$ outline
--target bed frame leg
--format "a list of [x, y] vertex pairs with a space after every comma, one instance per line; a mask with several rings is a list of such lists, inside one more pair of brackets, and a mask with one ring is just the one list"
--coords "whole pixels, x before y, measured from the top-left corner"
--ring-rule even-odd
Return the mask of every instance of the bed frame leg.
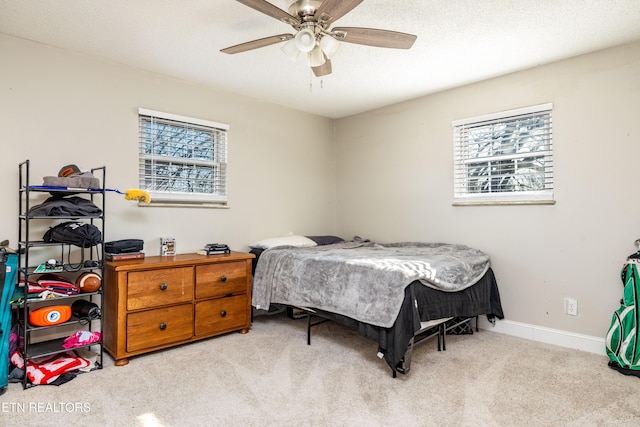
[[399, 372], [403, 374], [407, 374], [410, 370], [413, 350], [415, 341], [415, 337], [412, 337], [409, 342], [408, 347], [405, 353], [403, 358], [397, 365], [393, 370], [393, 377], [396, 378], [396, 372]]
[[311, 345], [311, 327], [316, 326], [330, 321], [330, 319], [326, 318], [321, 318], [323, 319], [318, 321], [314, 323], [313, 324], [311, 319], [313, 315], [315, 314], [307, 311], [306, 313], [307, 319], [307, 345]]

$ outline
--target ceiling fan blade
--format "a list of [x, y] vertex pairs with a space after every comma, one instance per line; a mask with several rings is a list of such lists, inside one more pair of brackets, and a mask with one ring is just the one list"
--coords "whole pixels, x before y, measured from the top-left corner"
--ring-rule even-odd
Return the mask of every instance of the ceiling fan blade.
[[221, 52], [229, 54], [234, 54], [243, 52], [267, 46], [289, 40], [295, 37], [291, 34], [281, 34], [251, 41], [240, 44], [222, 49], [221, 48]]
[[321, 77], [326, 75], [331, 74], [332, 70], [331, 61], [327, 58], [325, 62], [323, 65], [315, 67], [311, 67], [316, 77]]
[[333, 28], [332, 32], [337, 40], [357, 44], [379, 47], [402, 49], [410, 49], [417, 38], [417, 36], [405, 33], [386, 30], [354, 27], [341, 27], [339, 28]]
[[364, 0], [323, 0], [321, 4], [315, 12], [314, 15], [319, 23], [329, 23], [334, 22], [349, 12], [361, 3]]
[[264, 0], [235, 0], [241, 3], [260, 12], [274, 18], [291, 25], [298, 25], [301, 21], [297, 18], [291, 15], [283, 10]]

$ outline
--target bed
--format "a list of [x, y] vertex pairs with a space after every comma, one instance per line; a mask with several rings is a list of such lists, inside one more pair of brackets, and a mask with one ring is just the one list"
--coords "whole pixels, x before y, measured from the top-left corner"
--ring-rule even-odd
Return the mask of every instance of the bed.
[[414, 342], [429, 335], [443, 336], [444, 326], [485, 315], [491, 322], [504, 318], [497, 283], [487, 255], [481, 251], [464, 245], [420, 242], [380, 243], [358, 238], [346, 241], [334, 236], [292, 236], [285, 240], [272, 239], [254, 244], [251, 251], [256, 255], [253, 283], [252, 304], [257, 310], [267, 310], [274, 304], [302, 309], [315, 316], [334, 321], [357, 330], [361, 335], [378, 343], [378, 355], [386, 361], [395, 377], [397, 372], [405, 373], [409, 371]]

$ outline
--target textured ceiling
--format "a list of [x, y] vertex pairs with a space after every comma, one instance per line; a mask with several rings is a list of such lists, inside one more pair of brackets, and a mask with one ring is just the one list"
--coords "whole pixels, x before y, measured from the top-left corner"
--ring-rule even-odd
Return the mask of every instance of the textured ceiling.
[[[344, 43], [332, 61], [333, 73], [322, 78], [315, 78], [303, 58], [293, 62], [280, 51], [281, 44], [233, 55], [220, 53], [221, 48], [268, 36], [293, 32], [290, 26], [232, 0], [0, 0], [0, 32], [54, 46], [204, 84], [257, 99], [332, 118], [342, 117], [442, 90], [608, 47], [640, 40], [640, 0], [366, 0], [334, 25], [378, 28], [415, 34], [418, 40], [410, 50], [396, 50]], [[271, 0], [272, 4], [286, 11], [293, 0]]]

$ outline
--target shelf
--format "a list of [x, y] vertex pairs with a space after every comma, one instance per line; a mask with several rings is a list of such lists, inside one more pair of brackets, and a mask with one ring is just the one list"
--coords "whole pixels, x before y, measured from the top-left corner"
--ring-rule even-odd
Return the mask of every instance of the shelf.
[[60, 187], [50, 186], [46, 188], [43, 186], [24, 186], [20, 188], [20, 192], [26, 192], [47, 193], [66, 194], [70, 195], [77, 194], [103, 194], [105, 190], [101, 189], [70, 188], [64, 187]]
[[88, 347], [102, 345], [101, 341], [69, 349], [65, 349], [63, 346], [65, 338], [61, 338], [28, 345], [28, 352], [25, 358], [30, 359], [58, 354], [70, 351]]
[[43, 247], [47, 246], [52, 247], [59, 247], [61, 243], [53, 242], [55, 243], [50, 242], [46, 242], [43, 240], [30, 240], [28, 241], [20, 241], [19, 244], [26, 248], [37, 247]]
[[72, 315], [71, 319], [66, 322], [60, 323], [55, 325], [45, 326], [33, 326], [27, 323], [25, 330], [29, 332], [39, 331], [54, 328], [78, 324], [87, 324], [94, 320], [100, 320], [100, 318], [93, 319], [89, 320], [85, 318], [79, 318]]
[[[37, 227], [33, 228], [32, 221], [48, 221], [54, 224], [59, 224], [63, 221], [75, 221], [93, 225], [100, 230], [102, 239], [104, 238], [106, 193], [105, 189], [95, 189], [56, 187], [33, 185], [30, 176], [30, 160], [19, 163], [18, 208], [18, 273], [20, 279], [35, 282], [44, 274], [58, 274], [68, 279], [72, 283], [84, 272], [97, 272], [102, 278], [104, 274], [103, 251], [105, 241], [101, 240], [90, 247], [82, 247], [68, 243], [44, 241], [43, 235], [45, 222], [39, 222]], [[87, 300], [95, 303], [100, 307], [104, 306], [103, 289], [45, 299], [29, 298], [27, 286], [19, 284], [14, 295], [18, 327], [25, 340], [19, 344], [19, 350], [27, 363], [32, 359], [59, 354], [78, 349], [91, 347], [97, 354], [94, 370], [102, 368], [103, 350], [103, 340], [93, 343], [69, 349], [63, 347], [65, 337], [32, 344], [32, 340], [45, 339], [69, 332], [69, 336], [78, 331], [91, 331], [103, 334], [103, 321], [101, 316], [89, 319], [72, 316], [67, 322], [46, 326], [34, 326], [29, 323], [29, 314], [36, 309], [59, 305], [70, 306], [77, 300]], [[77, 196], [86, 201], [90, 200], [99, 209], [91, 209], [89, 215], [42, 215], [47, 212], [83, 212], [79, 210], [33, 210], [38, 204], [44, 192], [56, 197]], [[46, 264], [38, 263], [50, 258], [55, 258], [57, 263], [63, 266], [62, 270], [42, 268], [45, 271], [35, 271]], [[106, 167], [90, 169], [103, 185], [105, 181]], [[22, 383], [24, 389], [37, 385], [33, 383], [24, 374]]]
[[[86, 272], [84, 271], [100, 270], [102, 267], [102, 262], [98, 260], [91, 260], [98, 262], [98, 266], [90, 266], [77, 268], [72, 265], [68, 270], [58, 271], [53, 271], [35, 272], [37, 267], [28, 267], [26, 271], [28, 275], [39, 274], [45, 274], [49, 273], [54, 274], [69, 273]], [[20, 268], [20, 272], [24, 274], [25, 272], [24, 268]], [[65, 264], [65, 266], [69, 266], [71, 264]]]
[[[28, 298], [27, 302], [29, 306], [30, 305], [36, 305], [42, 303], [49, 303], [57, 301], [63, 302], [63, 301], [88, 297], [89, 298], [93, 296], [102, 296], [102, 289], [95, 292], [89, 292], [71, 295], [61, 296], [49, 299], [44, 299]], [[20, 303], [16, 303], [16, 306], [23, 307], [23, 301], [18, 302]]]
[[25, 215], [18, 215], [21, 220], [67, 220], [90, 219], [103, 219], [105, 215], [85, 215], [81, 216], [77, 215], [68, 215], [62, 216], [58, 215], [54, 216], [54, 215], [49, 216], [45, 215], [31, 215], [33, 216]]

